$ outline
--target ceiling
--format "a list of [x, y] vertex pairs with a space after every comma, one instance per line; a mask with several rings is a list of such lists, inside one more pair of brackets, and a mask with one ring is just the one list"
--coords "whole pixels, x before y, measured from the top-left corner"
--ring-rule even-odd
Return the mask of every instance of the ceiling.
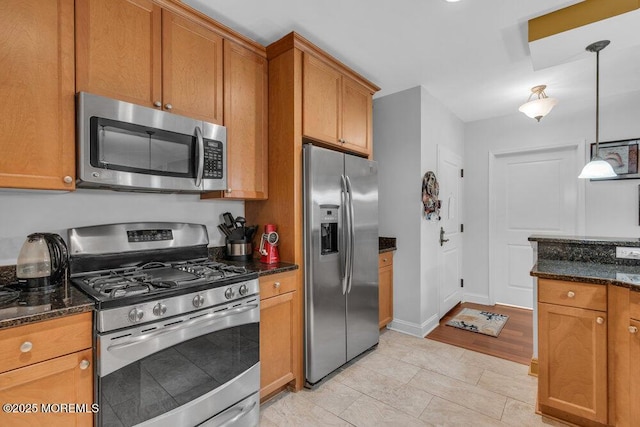
[[[265, 46], [294, 30], [383, 89], [375, 97], [379, 97], [421, 85], [464, 122], [472, 121], [513, 114], [529, 95], [531, 86], [547, 84], [547, 95], [560, 99], [555, 110], [571, 110], [595, 103], [595, 55], [583, 52], [586, 45], [603, 38], [612, 39], [611, 45], [600, 53], [601, 98], [640, 90], [640, 33], [629, 19], [596, 28], [598, 23], [583, 27], [577, 37], [570, 31], [546, 39], [530, 48], [527, 38], [527, 20], [576, 3], [582, 0], [465, 0], [453, 4], [440, 0], [410, 0], [392, 1], [370, 0], [182, 0], [188, 4]], [[629, 31], [616, 35], [609, 33], [627, 25], [638, 40], [619, 42]]]

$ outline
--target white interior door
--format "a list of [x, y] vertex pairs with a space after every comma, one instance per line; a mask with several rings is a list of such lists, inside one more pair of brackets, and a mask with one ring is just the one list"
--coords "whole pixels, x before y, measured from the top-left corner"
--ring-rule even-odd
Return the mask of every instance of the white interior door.
[[438, 226], [446, 241], [439, 246], [438, 259], [439, 318], [441, 318], [452, 308], [461, 301], [462, 295], [461, 280], [462, 262], [461, 258], [462, 250], [462, 239], [460, 227], [461, 223], [460, 212], [462, 212], [461, 200], [462, 190], [462, 179], [461, 174], [462, 158], [444, 147], [438, 146], [438, 164], [437, 177], [439, 181], [439, 197], [441, 201], [440, 220]]
[[533, 308], [533, 278], [529, 275], [533, 262], [533, 251], [528, 238], [532, 234], [577, 235], [581, 221], [578, 206], [582, 195], [578, 177], [579, 145], [567, 146], [498, 154], [490, 158], [490, 258], [490, 298], [492, 302], [528, 308]]

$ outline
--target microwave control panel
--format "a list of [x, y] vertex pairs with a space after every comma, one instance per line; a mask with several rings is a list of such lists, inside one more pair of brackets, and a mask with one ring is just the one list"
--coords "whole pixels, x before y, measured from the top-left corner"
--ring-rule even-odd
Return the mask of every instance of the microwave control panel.
[[204, 139], [204, 178], [217, 179], [223, 178], [223, 144], [219, 141]]

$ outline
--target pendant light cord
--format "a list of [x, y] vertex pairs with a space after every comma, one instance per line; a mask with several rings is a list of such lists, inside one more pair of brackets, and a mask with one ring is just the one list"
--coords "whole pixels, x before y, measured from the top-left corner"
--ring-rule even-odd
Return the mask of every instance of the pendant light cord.
[[599, 55], [600, 51], [598, 50], [596, 53], [596, 150], [595, 157], [599, 158]]

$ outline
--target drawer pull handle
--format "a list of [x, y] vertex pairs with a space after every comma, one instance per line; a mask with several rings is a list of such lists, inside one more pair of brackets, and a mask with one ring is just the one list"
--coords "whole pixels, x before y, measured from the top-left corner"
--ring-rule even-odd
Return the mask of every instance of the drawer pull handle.
[[575, 296], [575, 292], [573, 291], [569, 291], [567, 294], [568, 297], [570, 298], [574, 298]]
[[599, 316], [596, 318], [596, 322], [601, 325], [603, 324], [605, 320], [604, 319], [603, 317]]
[[20, 346], [20, 350], [22, 353], [26, 353], [32, 350], [33, 346], [32, 342], [26, 341]]
[[79, 366], [81, 370], [85, 370], [90, 366], [90, 362], [88, 360], [84, 359], [80, 362]]
[[274, 282], [274, 287], [275, 289], [279, 289], [281, 285], [281, 283], [279, 282]]
[[628, 329], [630, 333], [634, 334], [638, 332], [638, 328], [635, 326], [629, 326]]

